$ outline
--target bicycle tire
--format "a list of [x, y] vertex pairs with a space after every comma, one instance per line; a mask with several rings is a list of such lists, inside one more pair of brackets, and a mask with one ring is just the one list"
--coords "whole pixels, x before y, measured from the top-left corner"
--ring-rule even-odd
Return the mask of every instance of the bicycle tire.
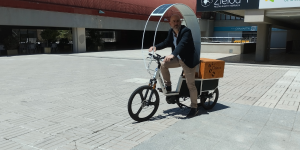
[[[215, 93], [215, 95], [214, 99], [212, 103], [210, 103], [210, 99], [208, 98], [201, 98], [201, 104], [204, 109], [208, 110], [213, 108], [216, 104], [218, 100], [219, 95], [219, 91], [218, 88], [216, 88], [213, 93], [214, 95]], [[208, 103], [207, 100], [207, 99], [209, 99]]]
[[[136, 121], [140, 122], [149, 120], [156, 112], [158, 108], [159, 104], [159, 96], [157, 91], [150, 86], [146, 85], [144, 86], [142, 86], [136, 89], [131, 95], [128, 102], [128, 112], [131, 118]], [[148, 90], [149, 92], [150, 93], [146, 96], [150, 95], [148, 96], [150, 97], [152, 93], [152, 99], [153, 97], [155, 101], [150, 103], [155, 106], [153, 110], [148, 116], [144, 117], [139, 117], [139, 115], [141, 111], [144, 107], [143, 105], [144, 101], [148, 98], [148, 97], [146, 97], [146, 99], [142, 99], [140, 94], [144, 91], [142, 90]], [[141, 100], [141, 105], [137, 113], [135, 114], [132, 109], [133, 101], [136, 95], [140, 95]]]

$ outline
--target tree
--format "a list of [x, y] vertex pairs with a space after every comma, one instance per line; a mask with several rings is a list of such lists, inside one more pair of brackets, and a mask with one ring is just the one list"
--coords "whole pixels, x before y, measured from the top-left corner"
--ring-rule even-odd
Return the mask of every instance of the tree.
[[89, 46], [89, 48], [96, 48], [96, 50], [99, 46], [101, 46], [99, 47], [104, 46], [104, 41], [102, 39], [103, 36], [100, 31], [98, 31], [94, 29], [89, 29], [91, 30], [87, 30], [87, 36], [86, 43], [87, 41], [87, 46]]
[[71, 30], [58, 30], [59, 34], [58, 38], [59, 36], [59, 39], [68, 39], [70, 42], [72, 39], [72, 35]]
[[54, 42], [56, 41], [58, 36], [59, 36], [59, 32], [56, 30], [48, 29], [46, 29], [42, 31], [41, 33], [41, 37], [45, 40], [46, 40], [47, 44], [48, 47], [48, 42]]

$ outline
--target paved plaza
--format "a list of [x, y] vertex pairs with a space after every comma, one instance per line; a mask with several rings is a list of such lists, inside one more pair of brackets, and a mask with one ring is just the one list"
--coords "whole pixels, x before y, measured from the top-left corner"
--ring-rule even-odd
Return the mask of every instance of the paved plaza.
[[[203, 53], [200, 57], [219, 59], [226, 61], [224, 77], [219, 81], [219, 88], [220, 94], [218, 103], [210, 112], [200, 108], [198, 116], [190, 119], [184, 118], [188, 111], [166, 103], [164, 96], [160, 93], [160, 106], [154, 117], [149, 121], [138, 123], [131, 119], [127, 111], [127, 102], [132, 92], [140, 86], [147, 84], [150, 76], [145, 69], [140, 50], [128, 50], [124, 51], [111, 51], [75, 54], [57, 54], [25, 55], [9, 57], [0, 57], [0, 149], [41, 150], [102, 150], [106, 149], [113, 150], [125, 150], [129, 149], [140, 150], [159, 149], [163, 150], [202, 149], [247, 149], [260, 150], [281, 149], [296, 150], [300, 148], [300, 54], [285, 54], [280, 51], [274, 50], [271, 56], [271, 61], [260, 64], [254, 61], [254, 54], [239, 55], [231, 54]], [[182, 69], [178, 68], [171, 70], [173, 86], [174, 89]], [[167, 55], [171, 52], [169, 48], [158, 52], [163, 55]]]

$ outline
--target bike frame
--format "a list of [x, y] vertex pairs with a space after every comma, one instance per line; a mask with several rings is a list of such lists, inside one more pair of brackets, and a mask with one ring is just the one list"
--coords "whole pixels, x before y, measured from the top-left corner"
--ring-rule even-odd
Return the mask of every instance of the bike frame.
[[[164, 95], [167, 96], [174, 96], [179, 95], [183, 80], [186, 80], [181, 76], [180, 75], [177, 86], [176, 91], [171, 92], [167, 92], [165, 87], [164, 86], [160, 68], [160, 63], [159, 61], [158, 68], [156, 68], [153, 76], [151, 80], [150, 78], [150, 82], [149, 85], [152, 85], [154, 90], [156, 88], [157, 80], [161, 88]], [[195, 81], [201, 81], [200, 88], [199, 92], [200, 92], [198, 96], [202, 95], [203, 92], [207, 92], [214, 91], [214, 90], [219, 87], [217, 86], [215, 89], [202, 91], [203, 87], [203, 81], [208, 80], [221, 79], [219, 78], [212, 78], [208, 79], [195, 79]]]

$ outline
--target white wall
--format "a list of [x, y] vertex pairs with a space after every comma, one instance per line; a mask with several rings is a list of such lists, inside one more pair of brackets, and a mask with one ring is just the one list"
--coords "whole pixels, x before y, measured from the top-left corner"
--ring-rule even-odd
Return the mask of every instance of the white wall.
[[214, 33], [214, 37], [242, 37], [242, 31], [215, 31]]

